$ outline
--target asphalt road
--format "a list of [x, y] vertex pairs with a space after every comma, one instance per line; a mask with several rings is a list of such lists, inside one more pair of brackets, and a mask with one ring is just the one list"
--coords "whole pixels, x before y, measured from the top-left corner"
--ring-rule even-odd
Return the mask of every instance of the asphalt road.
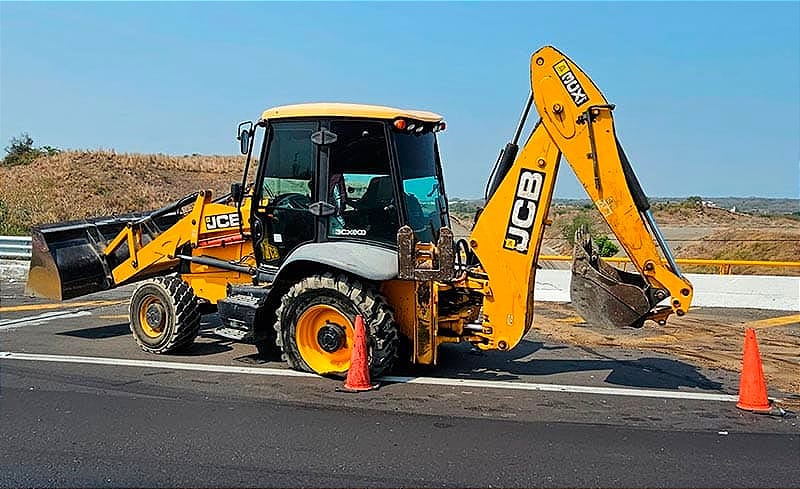
[[[0, 453], [0, 482], [5, 486], [500, 486], [732, 486], [740, 487], [798, 485], [800, 438], [797, 433], [757, 433], [637, 428], [600, 424], [485, 419], [400, 412], [394, 410], [308, 405], [304, 403], [263, 398], [248, 391], [245, 378], [226, 379], [241, 386], [239, 393], [192, 389], [193, 379], [181, 374], [183, 387], [160, 386], [130, 378], [138, 373], [80, 367], [4, 365], [0, 435], [7, 449]], [[137, 374], [164, 375], [156, 371]]]
[[[184, 356], [153, 356], [136, 349], [124, 319], [126, 289], [88, 299], [102, 302], [79, 307], [44, 309], [42, 303], [22, 297], [20, 284], [3, 282], [0, 306], [0, 352], [47, 354], [52, 362], [0, 357], [0, 485], [4, 487], [247, 486], [484, 486], [602, 486], [739, 487], [800, 485], [800, 430], [796, 416], [772, 417], [738, 411], [731, 402], [591, 393], [530, 391], [520, 388], [535, 383], [640, 392], [644, 389], [708, 395], [736, 394], [738, 378], [731, 372], [698, 368], [665, 355], [636, 350], [584, 348], [550, 342], [532, 332], [514, 352], [477, 354], [462, 346], [444, 347], [439, 368], [399, 372], [403, 375], [463, 379], [463, 385], [387, 383], [377, 391], [356, 395], [337, 392], [338, 380], [288, 376], [282, 362], [257, 357], [252, 346], [232, 343], [213, 335], [214, 316], [203, 317], [207, 325], [194, 348]], [[58, 359], [75, 355], [109, 360], [105, 364], [67, 363]], [[114, 366], [116, 359], [160, 362]], [[214, 367], [238, 367], [239, 373], [212, 371]], [[196, 370], [175, 370], [177, 364], [193, 364]], [[488, 386], [476, 380], [507, 384], [504, 388]], [[253, 369], [270, 370], [271, 375], [254, 375]]]

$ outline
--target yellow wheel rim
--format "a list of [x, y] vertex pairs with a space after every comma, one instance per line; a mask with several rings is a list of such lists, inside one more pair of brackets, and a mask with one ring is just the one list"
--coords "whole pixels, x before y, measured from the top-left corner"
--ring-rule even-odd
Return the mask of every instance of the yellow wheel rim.
[[343, 373], [349, 369], [351, 353], [354, 335], [354, 327], [352, 323], [342, 312], [331, 306], [319, 304], [309, 307], [299, 318], [296, 325], [296, 342], [299, 353], [308, 366], [318, 374]]
[[166, 321], [166, 311], [162, 302], [158, 297], [151, 295], [145, 298], [142, 302], [138, 312], [138, 317], [141, 328], [145, 335], [151, 338], [158, 338], [163, 334]]

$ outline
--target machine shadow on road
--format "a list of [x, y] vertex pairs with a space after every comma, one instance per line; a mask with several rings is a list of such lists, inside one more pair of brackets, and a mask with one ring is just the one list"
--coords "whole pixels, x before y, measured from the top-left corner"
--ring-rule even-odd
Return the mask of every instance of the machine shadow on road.
[[[549, 345], [536, 341], [524, 340], [512, 350], [507, 352], [477, 350], [467, 344], [447, 344], [440, 347], [437, 367], [415, 366], [406, 366], [396, 369], [393, 373], [397, 375], [442, 377], [505, 381], [525, 380], [530, 382], [538, 377], [584, 372], [597, 372], [594, 377], [606, 384], [631, 387], [671, 389], [682, 387], [709, 390], [721, 390], [722, 384], [707, 378], [693, 365], [673, 359], [661, 357], [648, 357], [621, 359], [602, 354], [587, 347], [572, 347], [564, 345]], [[175, 354], [181, 357], [204, 357], [233, 350], [232, 342], [215, 334], [212, 330], [219, 324], [215, 315], [207, 315], [204, 319], [198, 339], [188, 350]], [[55, 333], [59, 335], [90, 340], [115, 338], [131, 334], [128, 322], [71, 330]], [[267, 365], [279, 361], [279, 357], [263, 358], [255, 352], [238, 360], [255, 365]], [[571, 348], [573, 358], [552, 358], [548, 351], [565, 350], [568, 355]], [[577, 382], [568, 378], [559, 382]], [[576, 353], [583, 358], [575, 358]]]
[[117, 337], [131, 334], [128, 322], [103, 326], [90, 328], [85, 328], [55, 333], [56, 335], [67, 336], [85, 339], [103, 339]]
[[569, 348], [565, 346], [552, 346], [524, 339], [517, 347], [508, 352], [489, 351], [485, 352], [476, 352], [466, 345], [443, 345], [439, 351], [439, 361], [435, 370], [415, 368], [405, 373], [428, 375], [485, 380], [512, 381], [528, 377], [546, 376], [556, 374], [597, 371], [600, 377], [604, 371], [610, 371], [604, 379], [604, 383], [622, 386], [648, 388], [675, 389], [681, 387], [696, 388], [706, 390], [721, 390], [722, 384], [707, 378], [693, 365], [669, 358], [649, 357], [630, 359], [617, 359], [605, 356], [586, 348], [584, 352], [596, 358], [588, 359], [555, 359], [530, 357], [535, 353]]
[[[232, 341], [217, 335], [213, 333], [213, 329], [218, 325], [216, 321], [203, 321], [198, 339], [202, 341], [196, 341], [185, 351], [175, 353], [176, 356], [206, 356], [233, 350]], [[57, 332], [56, 335], [85, 339], [108, 339], [118, 337], [131, 335], [131, 330], [128, 322], [120, 323], [96, 327], [76, 329], [67, 331]]]

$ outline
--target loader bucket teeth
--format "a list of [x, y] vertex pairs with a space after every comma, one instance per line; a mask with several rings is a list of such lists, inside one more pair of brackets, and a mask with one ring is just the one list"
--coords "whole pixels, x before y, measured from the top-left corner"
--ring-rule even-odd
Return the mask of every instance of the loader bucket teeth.
[[601, 259], [587, 229], [581, 228], [576, 231], [572, 265], [571, 296], [572, 304], [580, 315], [589, 325], [609, 328], [642, 327], [645, 318], [655, 304], [651, 304], [648, 298], [646, 281], [640, 275], [626, 272], [609, 265]]

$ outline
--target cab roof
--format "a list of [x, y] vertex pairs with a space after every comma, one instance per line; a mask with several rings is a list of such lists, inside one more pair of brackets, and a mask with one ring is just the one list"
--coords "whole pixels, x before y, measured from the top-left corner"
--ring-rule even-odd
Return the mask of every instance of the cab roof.
[[306, 103], [274, 107], [266, 110], [261, 115], [261, 120], [301, 117], [354, 117], [378, 119], [393, 119], [401, 117], [429, 122], [439, 122], [444, 118], [440, 115], [432, 112], [402, 109], [384, 106], [343, 103]]

